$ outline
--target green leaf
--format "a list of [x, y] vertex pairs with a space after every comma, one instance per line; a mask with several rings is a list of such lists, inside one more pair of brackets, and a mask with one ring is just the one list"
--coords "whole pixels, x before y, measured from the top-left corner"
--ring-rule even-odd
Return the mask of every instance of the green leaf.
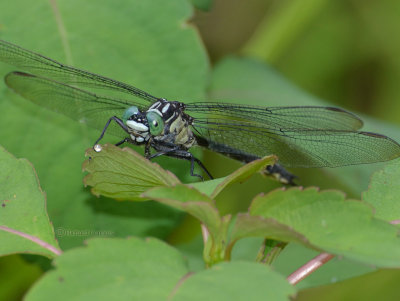
[[[363, 202], [352, 200], [346, 200], [343, 193], [336, 191], [319, 191], [315, 188], [310, 188], [303, 190], [299, 188], [293, 188], [286, 191], [282, 190], [276, 190], [264, 195], [259, 196], [254, 199], [250, 209], [250, 215], [260, 216], [266, 219], [272, 219], [291, 228], [295, 232], [302, 235], [317, 249], [330, 253], [344, 256], [350, 259], [382, 267], [400, 267], [400, 240], [398, 236], [398, 230], [395, 226], [374, 217], [372, 208]], [[281, 239], [287, 241], [287, 233]], [[278, 237], [271, 237], [278, 240]]]
[[[143, 194], [144, 196], [155, 200], [186, 212], [198, 219], [207, 230], [206, 239], [203, 251], [203, 257], [207, 266], [211, 266], [216, 263], [226, 259], [226, 251], [227, 233], [230, 222], [231, 216], [227, 215], [223, 217], [220, 216], [219, 212], [215, 206], [214, 201], [194, 188], [184, 185], [177, 185], [173, 187], [158, 187], [151, 189]], [[208, 240], [208, 234], [212, 238]]]
[[364, 192], [362, 196], [363, 200], [373, 205], [375, 211], [375, 217], [383, 219], [387, 221], [399, 221], [400, 217], [400, 204], [399, 200], [400, 190], [400, 160], [395, 161], [386, 165], [385, 168], [377, 172], [372, 176], [368, 190]]
[[198, 182], [191, 185], [196, 188], [210, 196], [210, 198], [215, 199], [220, 192], [232, 184], [239, 182], [241, 183], [247, 180], [249, 177], [258, 172], [261, 172], [265, 170], [266, 166], [275, 164], [276, 157], [272, 156], [268, 156], [261, 159], [258, 159], [244, 165], [226, 177], [209, 181], [203, 182]]
[[400, 280], [400, 271], [396, 269], [397, 270], [381, 270], [357, 277], [336, 283], [307, 289], [300, 291], [296, 299], [298, 301], [321, 300], [327, 301], [346, 300], [398, 300], [400, 296], [399, 291], [398, 284]]
[[[16, 0], [9, 3], [0, 0], [0, 38], [65, 63], [131, 84], [156, 96], [177, 100], [205, 99], [205, 89], [208, 79], [209, 65], [206, 53], [196, 30], [187, 24], [193, 13], [191, 5], [185, 0], [126, 1], [118, 0], [112, 2], [104, 0], [92, 1], [78, 1]], [[88, 233], [100, 231], [112, 232], [116, 236], [136, 235], [166, 237], [180, 220], [181, 214], [153, 202], [140, 203], [126, 202], [121, 203], [104, 198], [99, 199], [90, 194], [89, 189], [83, 189], [81, 168], [85, 150], [93, 145], [100, 134], [99, 130], [89, 129], [59, 114], [46, 111], [15, 95], [0, 81], [0, 110], [2, 114], [0, 121], [0, 141], [15, 156], [28, 158], [34, 165], [48, 198], [48, 213], [55, 227]], [[155, 160], [183, 177], [188, 175], [186, 161], [159, 158]], [[63, 249], [81, 244], [90, 234], [58, 236]], [[16, 68], [0, 63], [0, 78]], [[118, 142], [111, 136], [106, 134], [102, 142]]]
[[261, 216], [247, 214], [238, 214], [234, 227], [231, 234], [231, 249], [237, 240], [247, 237], [266, 237], [270, 238], [284, 241], [289, 242], [298, 242], [303, 244], [309, 247], [312, 247], [307, 238], [300, 233], [295, 231], [289, 226], [285, 224], [280, 222], [273, 218], [265, 218]]
[[239, 182], [243, 182], [255, 173], [257, 172], [261, 172], [265, 170], [266, 166], [274, 164], [276, 160], [276, 156], [267, 156], [261, 159], [255, 160], [243, 166], [232, 173], [228, 176], [224, 178], [224, 181], [219, 184], [212, 193], [210, 197], [214, 199], [218, 194], [228, 186], [235, 183]]
[[275, 272], [267, 266], [255, 263], [237, 261], [239, 262], [222, 263], [212, 267], [211, 269], [197, 273], [187, 278], [177, 289], [171, 300], [266, 300], [290, 300], [289, 297], [295, 295], [295, 288], [288, 283], [283, 276]]
[[218, 236], [221, 229], [221, 218], [219, 212], [215, 206], [214, 201], [204, 194], [203, 194], [196, 189], [185, 185], [177, 185], [173, 187], [157, 187], [149, 190], [142, 194], [146, 197], [168, 205], [188, 213], [196, 218], [205, 225], [210, 233], [214, 238]]
[[26, 301], [41, 300], [166, 300], [181, 278], [188, 272], [186, 264], [183, 258], [175, 249], [156, 239], [145, 239], [132, 238], [128, 239], [90, 239], [87, 246], [71, 250], [66, 252], [55, 260], [55, 270], [48, 272], [32, 289], [26, 296]]
[[36, 283], [26, 296], [26, 301], [43, 300], [168, 300], [232, 300], [270, 300], [287, 300], [296, 291], [285, 279], [285, 278], [268, 267], [260, 264], [244, 262], [224, 263], [205, 271], [201, 271], [195, 274], [190, 273], [182, 255], [174, 249], [163, 242], [155, 239], [145, 239], [132, 238], [128, 239], [89, 239], [87, 246], [69, 250], [54, 260], [55, 269], [50, 271]]
[[86, 156], [90, 158], [83, 163], [83, 170], [89, 172], [84, 181], [85, 185], [92, 186], [92, 193], [109, 197], [119, 200], [123, 200], [140, 201], [145, 199], [140, 195], [150, 188], [160, 186], [172, 186], [181, 182], [170, 172], [164, 170], [157, 164], [151, 162], [136, 152], [129, 148], [121, 149], [111, 144], [105, 144], [100, 152], [96, 152], [91, 148], [87, 150]]
[[[376, 267], [357, 262], [340, 256], [337, 256], [325, 264], [295, 286], [300, 289], [334, 283], [365, 274], [372, 271], [376, 270]], [[305, 246], [295, 243], [289, 243], [276, 260], [272, 264], [273, 269], [278, 272], [285, 275], [289, 275], [307, 262], [308, 262], [318, 255], [318, 252], [312, 249], [304, 247]], [[241, 241], [237, 244], [243, 244]], [[235, 252], [238, 246], [235, 246]]]
[[149, 190], [142, 194], [143, 196], [169, 205], [173, 207], [184, 211], [194, 216], [207, 226], [211, 234], [217, 234], [221, 225], [221, 218], [217, 209], [214, 204], [214, 201], [194, 188], [191, 188], [185, 185], [177, 185], [173, 187], [157, 187]]
[[206, 181], [203, 181], [192, 183], [190, 185], [208, 196], [211, 196], [215, 190], [220, 185], [225, 182], [226, 177], [220, 177], [222, 178], [218, 178]]
[[54, 231], [47, 214], [45, 196], [40, 187], [37, 176], [31, 164], [25, 159], [17, 159], [7, 152], [4, 148], [0, 147], [0, 236], [0, 255], [6, 255], [16, 253], [32, 253], [52, 257], [61, 253], [58, 247], [58, 243], [55, 238]]

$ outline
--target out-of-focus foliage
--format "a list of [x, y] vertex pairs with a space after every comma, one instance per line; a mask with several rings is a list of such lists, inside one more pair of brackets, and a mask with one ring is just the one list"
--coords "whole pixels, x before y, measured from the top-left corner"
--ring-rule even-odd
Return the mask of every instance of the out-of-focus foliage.
[[243, 50], [244, 54], [255, 56], [271, 64], [292, 81], [316, 96], [353, 110], [363, 112], [373, 116], [400, 124], [400, 107], [398, 83], [400, 82], [400, 36], [398, 32], [400, 25], [400, 2], [395, 0], [376, 1], [348, 0], [329, 1], [325, 0], [255, 0], [245, 1], [217, 0], [210, 14], [199, 13], [196, 19], [213, 60], [218, 60], [227, 54]]

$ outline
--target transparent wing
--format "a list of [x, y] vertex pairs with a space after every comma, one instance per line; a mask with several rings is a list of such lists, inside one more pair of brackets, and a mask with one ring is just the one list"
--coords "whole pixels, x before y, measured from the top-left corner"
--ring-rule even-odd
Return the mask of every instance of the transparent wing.
[[[390, 160], [400, 156], [400, 145], [393, 140], [385, 136], [367, 132], [355, 131], [363, 124], [355, 115], [339, 109], [319, 107], [288, 107], [264, 108], [226, 104], [215, 104], [207, 109], [204, 105], [187, 105], [188, 110], [197, 115], [193, 124], [194, 132], [207, 141], [208, 147], [217, 152], [234, 155], [260, 157], [271, 154], [277, 155], [281, 163], [288, 167], [333, 167], [357, 164], [378, 162]], [[202, 117], [206, 113], [211, 117]]]
[[223, 103], [200, 102], [202, 103], [192, 103], [186, 104], [186, 111], [191, 115], [196, 116], [196, 120], [207, 120], [210, 116], [223, 119], [231, 118], [235, 120], [251, 121], [254, 125], [273, 130], [308, 129], [323, 129], [346, 130], [359, 130], [363, 125], [362, 120], [354, 114], [339, 108], [332, 107], [310, 106], [282, 107], [263, 107]]
[[[20, 72], [12, 72], [6, 76], [5, 81], [8, 86], [23, 97], [39, 105], [48, 109], [65, 115], [73, 119], [98, 129], [103, 129], [109, 118], [115, 116], [121, 118], [125, 109], [134, 104], [140, 108], [141, 104], [130, 101], [115, 99], [99, 96], [93, 93], [50, 80], [26, 73]], [[122, 129], [117, 126], [109, 124], [112, 126], [107, 129], [107, 133], [110, 133], [120, 137], [126, 137], [126, 133]]]
[[13, 65], [35, 75], [78, 87], [84, 87], [102, 89], [110, 91], [126, 93], [138, 98], [148, 104], [157, 101], [157, 98], [139, 89], [127, 84], [99, 75], [62, 64], [56, 61], [41, 55], [25, 49], [0, 39], [0, 61]]

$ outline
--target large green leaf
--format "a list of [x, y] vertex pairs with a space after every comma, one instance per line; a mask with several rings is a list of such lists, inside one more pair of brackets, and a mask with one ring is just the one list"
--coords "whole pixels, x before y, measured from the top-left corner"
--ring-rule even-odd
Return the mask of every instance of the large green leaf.
[[255, 263], [237, 261], [232, 263], [222, 263], [213, 267], [208, 270], [200, 272], [189, 277], [178, 287], [175, 294], [171, 300], [290, 300], [289, 297], [295, 295], [295, 289], [286, 281], [284, 277], [274, 272], [267, 266]]
[[[313, 187], [303, 190], [299, 188], [293, 188], [286, 191], [282, 190], [276, 190], [265, 195], [260, 195], [254, 199], [249, 212], [255, 218], [264, 218], [267, 225], [277, 222], [288, 227], [288, 232], [278, 235], [274, 232], [268, 233], [268, 227], [262, 236], [291, 241], [288, 235], [301, 234], [307, 239], [307, 244], [313, 245], [317, 250], [323, 250], [329, 253], [341, 255], [353, 260], [382, 267], [400, 267], [400, 241], [397, 227], [379, 219], [373, 217], [373, 209], [365, 203], [354, 200], [346, 200], [344, 194], [337, 191], [319, 191]], [[294, 241], [301, 242], [296, 238]]]
[[136, 238], [128, 239], [97, 239], [89, 240], [87, 247], [78, 248], [66, 252], [55, 260], [56, 269], [50, 272], [38, 282], [28, 294], [25, 300], [161, 300], [165, 300], [178, 282], [188, 271], [183, 257], [174, 249], [162, 242], [155, 239], [144, 240]]
[[58, 249], [58, 243], [54, 235], [54, 230], [47, 215], [45, 195], [41, 189], [35, 172], [31, 164], [25, 159], [17, 159], [0, 147], [0, 222], [0, 255], [5, 255], [17, 253], [32, 253], [52, 257], [62, 252]]
[[391, 164], [388, 164], [384, 169], [377, 172], [372, 177], [368, 190], [363, 193], [363, 200], [373, 205], [375, 210], [375, 216], [383, 219], [387, 221], [392, 221], [398, 224], [400, 220], [400, 204], [399, 200], [400, 190], [400, 161], [396, 161]]
[[[207, 57], [197, 33], [186, 21], [192, 16], [192, 8], [186, 0], [158, 1], [112, 1], [99, 0], [79, 1], [75, 0], [58, 2], [43, 0], [34, 1], [17, 0], [9, 3], [0, 2], [0, 38], [66, 63], [132, 84], [157, 96], [173, 99], [203, 99], [208, 70]], [[81, 167], [85, 150], [93, 144], [100, 132], [88, 129], [60, 115], [43, 110], [16, 96], [0, 82], [0, 109], [2, 113], [0, 139], [5, 147], [18, 157], [26, 157], [35, 165], [44, 190], [47, 194], [49, 215], [56, 228], [75, 230], [82, 234], [59, 236], [60, 242], [64, 248], [81, 243], [89, 235], [81, 233], [107, 232], [117, 236], [134, 234], [164, 237], [168, 234], [179, 216], [176, 212], [155, 203], [118, 203], [104, 198], [98, 199], [92, 196], [88, 190], [83, 189]], [[182, 170], [181, 175], [187, 175], [187, 162], [172, 160], [162, 160], [163, 165], [175, 171]], [[0, 68], [1, 77], [14, 68], [1, 63]], [[103, 141], [113, 141], [113, 137], [106, 135]]]
[[153, 187], [162, 186], [172, 186], [181, 182], [170, 172], [164, 170], [157, 164], [151, 162], [131, 149], [127, 148], [121, 149], [111, 144], [107, 144], [103, 146], [101, 151], [97, 152], [91, 147], [87, 152], [88, 159], [83, 163], [83, 170], [90, 172], [84, 179], [84, 184], [92, 186], [92, 193], [99, 196], [101, 195], [111, 197], [118, 200], [124, 200], [137, 201], [144, 200], [141, 194]]
[[290, 295], [294, 294], [295, 290], [282, 276], [266, 266], [260, 264], [244, 262], [226, 263], [215, 266], [209, 270], [199, 272], [195, 274], [189, 271], [182, 255], [170, 246], [156, 239], [145, 239], [132, 238], [128, 239], [90, 239], [87, 246], [70, 250], [64, 253], [54, 261], [55, 269], [47, 273], [28, 293], [26, 297], [26, 301], [41, 300], [168, 300], [202, 300], [206, 299], [225, 300], [243, 300], [247, 298], [254, 300], [288, 300]]
[[396, 300], [400, 299], [400, 291], [398, 285], [400, 278], [400, 272], [397, 268], [392, 270], [381, 270], [357, 277], [336, 283], [303, 290], [299, 292], [296, 301], [324, 300], [325, 301], [348, 300]]
[[[376, 267], [351, 260], [341, 256], [337, 256], [309, 275], [299, 283], [295, 285], [298, 289], [333, 283], [355, 277], [375, 270]], [[291, 243], [285, 248], [279, 256], [272, 264], [273, 268], [278, 272], [285, 275], [289, 275], [307, 262], [311, 260], [318, 255], [318, 251], [306, 247], [295, 243]], [[237, 246], [235, 246], [236, 251]]]

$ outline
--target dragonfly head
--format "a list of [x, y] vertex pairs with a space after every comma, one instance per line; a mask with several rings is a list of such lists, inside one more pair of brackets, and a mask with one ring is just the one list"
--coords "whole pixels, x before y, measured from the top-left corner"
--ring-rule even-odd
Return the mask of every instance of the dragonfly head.
[[125, 110], [123, 117], [123, 121], [130, 130], [131, 139], [138, 143], [142, 143], [149, 140], [150, 136], [158, 136], [163, 132], [164, 128], [164, 122], [161, 113], [157, 110], [149, 110], [145, 112], [140, 111], [138, 107], [132, 106]]

